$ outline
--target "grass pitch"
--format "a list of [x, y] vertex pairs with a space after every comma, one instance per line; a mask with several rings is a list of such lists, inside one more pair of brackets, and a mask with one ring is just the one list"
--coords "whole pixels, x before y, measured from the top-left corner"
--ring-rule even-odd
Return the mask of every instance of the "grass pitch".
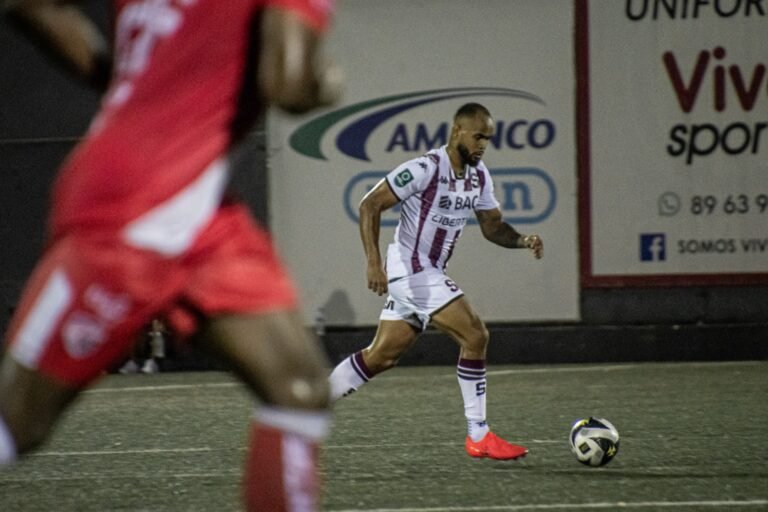
[[[464, 454], [465, 421], [454, 367], [402, 367], [378, 377], [356, 393], [336, 404], [333, 433], [323, 450], [324, 511], [445, 512], [588, 510], [768, 511], [768, 362], [529, 366], [489, 366], [488, 418], [493, 431], [512, 441], [527, 445], [532, 452], [522, 461], [473, 460]], [[49, 444], [11, 470], [0, 471], [0, 512], [50, 511], [63, 512], [145, 511], [149, 512], [240, 511], [240, 479], [251, 401], [241, 386], [222, 372], [202, 372], [108, 377], [84, 395], [63, 420]], [[601, 469], [579, 465], [568, 449], [567, 435], [574, 420], [591, 415], [604, 416], [614, 423], [622, 437], [617, 458]]]

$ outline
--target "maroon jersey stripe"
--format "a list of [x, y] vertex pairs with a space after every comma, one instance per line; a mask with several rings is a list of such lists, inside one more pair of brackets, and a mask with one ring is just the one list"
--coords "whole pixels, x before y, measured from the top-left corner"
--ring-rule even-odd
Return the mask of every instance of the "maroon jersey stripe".
[[418, 249], [420, 244], [422, 231], [428, 215], [436, 196], [439, 177], [439, 158], [436, 158], [437, 164], [433, 175], [429, 184], [422, 194], [422, 202], [420, 212], [418, 230], [411, 257], [412, 273], [420, 272], [423, 268], [419, 258]]

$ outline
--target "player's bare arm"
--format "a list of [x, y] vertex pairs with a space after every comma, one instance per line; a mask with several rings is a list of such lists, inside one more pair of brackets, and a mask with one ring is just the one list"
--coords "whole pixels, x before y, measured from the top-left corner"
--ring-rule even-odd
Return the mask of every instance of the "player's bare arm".
[[476, 216], [482, 232], [486, 239], [500, 246], [510, 248], [526, 248], [531, 250], [536, 258], [539, 259], [543, 256], [543, 243], [539, 235], [534, 234], [528, 235], [524, 235], [515, 230], [513, 227], [504, 221], [500, 210], [497, 208], [490, 210], [476, 210]]
[[290, 113], [303, 113], [315, 108], [332, 104], [340, 98], [342, 77], [339, 68], [320, 55], [321, 35], [316, 28], [310, 26], [297, 14], [289, 10], [274, 8], [266, 11], [262, 20], [261, 52], [258, 79], [260, 92], [266, 101]]
[[379, 246], [379, 237], [381, 218], [381, 213], [397, 204], [399, 200], [387, 184], [386, 179], [382, 179], [376, 186], [362, 198], [359, 208], [359, 230], [367, 261], [367, 274], [368, 288], [380, 296], [388, 292], [388, 279], [384, 268]]
[[67, 69], [101, 91], [105, 90], [109, 82], [112, 68], [112, 58], [106, 41], [103, 35], [93, 22], [81, 10], [67, 2], [52, 0], [5, 0], [3, 7], [10, 21], [48, 55]]

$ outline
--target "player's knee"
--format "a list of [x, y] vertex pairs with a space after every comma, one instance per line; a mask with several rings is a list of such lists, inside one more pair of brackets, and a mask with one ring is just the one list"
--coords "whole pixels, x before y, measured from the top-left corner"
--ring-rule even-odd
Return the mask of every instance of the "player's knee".
[[489, 340], [489, 333], [486, 327], [481, 324], [468, 336], [466, 340], [467, 348], [474, 351], [485, 351], [487, 348]]
[[319, 372], [298, 372], [290, 375], [286, 375], [281, 384], [273, 388], [272, 399], [267, 401], [279, 406], [302, 409], [315, 410], [327, 409], [330, 405], [330, 388], [326, 374]]
[[490, 334], [487, 328], [483, 325], [482, 330], [481, 339], [482, 337], [482, 343], [486, 348], [487, 346], [490, 338]]
[[330, 388], [328, 380], [325, 375], [317, 375], [310, 377], [295, 378], [291, 383], [291, 398], [296, 401], [298, 407], [308, 409], [327, 409], [330, 405]]

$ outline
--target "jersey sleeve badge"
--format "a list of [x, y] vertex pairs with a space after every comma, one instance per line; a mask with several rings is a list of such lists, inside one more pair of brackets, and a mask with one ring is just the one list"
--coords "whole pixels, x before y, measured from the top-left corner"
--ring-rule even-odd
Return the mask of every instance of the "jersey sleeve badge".
[[413, 175], [409, 169], [405, 169], [397, 174], [394, 180], [395, 185], [401, 188], [410, 183], [414, 179]]

